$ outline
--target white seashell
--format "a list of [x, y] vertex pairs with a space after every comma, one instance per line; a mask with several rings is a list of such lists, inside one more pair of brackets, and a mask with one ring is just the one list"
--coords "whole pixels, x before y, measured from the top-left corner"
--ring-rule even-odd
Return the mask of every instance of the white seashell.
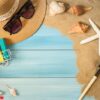
[[65, 12], [65, 7], [63, 2], [52, 1], [49, 6], [49, 14], [50, 16], [54, 16], [61, 13]]
[[17, 96], [17, 92], [15, 88], [11, 88], [9, 85], [6, 85], [6, 86], [9, 91], [10, 95], [15, 96]]
[[3, 93], [4, 92], [0, 91], [0, 95], [3, 95]]
[[17, 94], [15, 89], [13, 88], [9, 88], [9, 91], [12, 96], [16, 96]]

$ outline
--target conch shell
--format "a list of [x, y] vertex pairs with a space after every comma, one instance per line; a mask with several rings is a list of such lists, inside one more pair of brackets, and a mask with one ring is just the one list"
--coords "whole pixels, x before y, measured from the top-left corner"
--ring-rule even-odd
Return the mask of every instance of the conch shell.
[[68, 33], [86, 33], [89, 29], [89, 25], [86, 24], [82, 22], [78, 22], [78, 23], [74, 25]]
[[13, 96], [17, 96], [17, 92], [15, 88], [11, 88], [10, 86], [6, 85], [8, 89], [10, 94]]
[[10, 87], [9, 91], [12, 96], [16, 96], [17, 95], [16, 91], [17, 90], [13, 88], [11, 89]]
[[86, 7], [79, 5], [74, 5], [76, 6], [71, 6], [68, 11], [70, 13], [78, 16], [82, 15], [86, 12], [91, 10], [93, 8], [91, 7]]
[[65, 7], [64, 3], [59, 1], [60, 2], [56, 1], [52, 1], [49, 5], [49, 14], [50, 16], [54, 16], [58, 14], [60, 14], [64, 12], [65, 12]]

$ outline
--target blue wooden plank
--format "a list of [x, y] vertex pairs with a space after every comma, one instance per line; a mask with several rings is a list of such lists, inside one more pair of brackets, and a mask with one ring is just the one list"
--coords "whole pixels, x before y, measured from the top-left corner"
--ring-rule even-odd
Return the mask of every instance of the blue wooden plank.
[[[5, 84], [9, 84], [17, 89], [19, 93], [19, 96], [15, 97], [9, 96], [11, 95], [7, 92], [5, 95], [5, 100], [78, 100], [78, 98], [80, 94], [80, 90], [82, 86], [79, 85], [74, 78], [36, 78], [24, 79], [26, 78], [22, 79], [23, 78], [19, 79], [9, 79], [5, 78], [7, 79], [0, 79], [0, 83]], [[0, 88], [2, 90], [7, 91], [7, 89], [5, 87], [1, 85]], [[83, 99], [86, 100], [95, 100], [91, 97], [87, 97], [89, 98]]]
[[68, 38], [62, 35], [63, 34], [56, 29], [47, 27], [44, 25], [42, 25], [42, 26], [31, 38], [27, 39], [20, 43], [10, 46], [10, 48], [15, 49], [73, 49], [73, 42]]
[[75, 52], [71, 50], [47, 50], [49, 51], [45, 50], [37, 50], [31, 51], [27, 50], [25, 51], [12, 51], [13, 57], [14, 57], [12, 61], [11, 62], [8, 67], [3, 67], [3, 65], [0, 69], [0, 77], [75, 77], [77, 72], [76, 57]]
[[73, 43], [71, 40], [64, 36], [58, 30], [51, 28], [47, 28], [44, 24], [40, 29], [35, 35], [28, 39], [22, 42], [15, 45], [10, 46], [11, 49], [16, 51], [12, 51], [12, 54], [15, 56], [8, 67], [4, 67], [0, 69], [0, 77], [75, 77], [76, 73], [77, 73], [76, 64], [76, 56], [74, 51], [72, 51], [73, 47]]

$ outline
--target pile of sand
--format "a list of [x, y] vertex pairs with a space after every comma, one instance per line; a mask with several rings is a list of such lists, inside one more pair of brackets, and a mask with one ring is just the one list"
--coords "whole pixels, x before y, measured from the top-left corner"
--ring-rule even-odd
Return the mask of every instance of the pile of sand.
[[[79, 72], [78, 71], [77, 77], [78, 81], [82, 84], [87, 85], [87, 84], [93, 76], [96, 71], [97, 67], [100, 63], [100, 58], [98, 54], [98, 40], [96, 40], [87, 44], [83, 45], [80, 45], [80, 41], [94, 34], [97, 34], [93, 31], [92, 27], [88, 33], [78, 33], [68, 34], [68, 32], [72, 25], [78, 22], [79, 21], [85, 22], [85, 23], [89, 24], [88, 19], [91, 17], [97, 24], [98, 25], [100, 26], [100, 0], [96, 0], [95, 4], [94, 2], [87, 2], [87, 0], [64, 0], [66, 1], [62, 0], [65, 2], [71, 5], [82, 4], [80, 5], [91, 6], [94, 8], [92, 10], [88, 12], [81, 16], [75, 16], [68, 13], [67, 11], [63, 14], [52, 17], [48, 16], [48, 11], [45, 19], [45, 21], [44, 23], [48, 26], [54, 27], [61, 31], [62, 34], [66, 36], [70, 38], [70, 39], [74, 41], [74, 48], [76, 52], [77, 58], [77, 64]], [[88, 95], [94, 96], [97, 99], [95, 100], [100, 100], [100, 84], [99, 86], [100, 82], [100, 76], [93, 86], [89, 92]], [[48, 5], [49, 3], [52, 0], [48, 0]]]

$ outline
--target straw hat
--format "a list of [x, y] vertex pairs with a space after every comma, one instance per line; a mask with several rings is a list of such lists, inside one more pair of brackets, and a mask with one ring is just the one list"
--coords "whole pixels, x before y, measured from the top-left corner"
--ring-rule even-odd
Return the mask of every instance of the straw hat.
[[35, 5], [36, 9], [35, 13], [31, 19], [26, 19], [22, 17], [20, 17], [22, 24], [22, 28], [18, 33], [11, 35], [9, 35], [11, 34], [3, 29], [4, 26], [9, 20], [16, 11], [18, 11], [27, 0], [0, 0], [0, 38], [5, 38], [8, 45], [9, 44], [13, 44], [21, 41], [24, 40], [29, 37], [33, 35], [38, 29], [42, 23], [45, 16], [46, 10], [46, 0], [30, 0], [34, 3], [32, 4]]

